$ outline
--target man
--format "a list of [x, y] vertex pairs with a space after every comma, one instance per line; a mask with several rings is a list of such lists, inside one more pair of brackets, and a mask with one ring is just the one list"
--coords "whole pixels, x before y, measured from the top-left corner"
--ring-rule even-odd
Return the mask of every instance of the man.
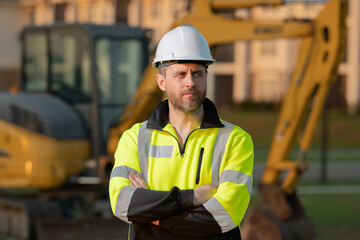
[[238, 127], [224, 121], [219, 118], [214, 104], [206, 98], [207, 76], [207, 66], [215, 61], [212, 57], [206, 40], [194, 27], [182, 26], [167, 33], [159, 43], [153, 65], [160, 72], [155, 77], [160, 89], [165, 92], [168, 98], [159, 104], [146, 122], [136, 124], [124, 133], [119, 142], [115, 157], [115, 163], [110, 179], [109, 193], [113, 212], [120, 219], [131, 224], [130, 239], [241, 239], [239, 226], [248, 206], [252, 187], [253, 145], [250, 135]]

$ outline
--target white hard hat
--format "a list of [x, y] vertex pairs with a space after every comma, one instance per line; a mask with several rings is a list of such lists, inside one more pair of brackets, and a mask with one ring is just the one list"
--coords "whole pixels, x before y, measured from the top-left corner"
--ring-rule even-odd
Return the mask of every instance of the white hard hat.
[[177, 61], [175, 60], [183, 61], [199, 61], [204, 62], [208, 65], [215, 61], [211, 55], [209, 47], [205, 38], [201, 35], [199, 31], [193, 27], [189, 26], [180, 26], [170, 31], [163, 36], [159, 43], [156, 51], [156, 55], [152, 64], [154, 68], [158, 68], [161, 63], [169, 61]]

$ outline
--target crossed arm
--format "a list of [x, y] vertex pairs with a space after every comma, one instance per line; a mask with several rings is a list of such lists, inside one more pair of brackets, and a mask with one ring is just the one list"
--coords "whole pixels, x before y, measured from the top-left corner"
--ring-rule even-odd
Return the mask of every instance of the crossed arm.
[[[194, 207], [197, 207], [207, 202], [217, 191], [217, 186], [208, 184], [209, 185], [204, 185], [200, 186], [195, 189], [194, 188], [193, 203]], [[149, 187], [143, 179], [140, 174], [136, 174], [132, 171], [129, 176], [130, 184], [136, 188], [140, 188], [149, 189]]]
[[[194, 190], [193, 199], [193, 203], [194, 207], [197, 207], [207, 202], [217, 191], [217, 187], [214, 185], [207, 184], [209, 185], [204, 185], [200, 186], [195, 189]], [[149, 187], [139, 173], [137, 175], [133, 172], [131, 172], [129, 176], [130, 184], [132, 186], [138, 188], [149, 189]], [[159, 224], [159, 220], [155, 221], [151, 223], [158, 226]]]

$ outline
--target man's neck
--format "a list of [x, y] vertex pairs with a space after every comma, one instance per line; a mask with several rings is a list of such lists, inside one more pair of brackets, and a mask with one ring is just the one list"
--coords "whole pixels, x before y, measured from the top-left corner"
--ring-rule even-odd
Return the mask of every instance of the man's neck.
[[181, 147], [183, 147], [185, 143], [185, 141], [190, 132], [200, 126], [204, 116], [204, 111], [202, 105], [195, 111], [194, 112], [186, 113], [180, 110], [175, 109], [170, 103], [169, 106], [169, 122], [174, 128], [177, 134]]

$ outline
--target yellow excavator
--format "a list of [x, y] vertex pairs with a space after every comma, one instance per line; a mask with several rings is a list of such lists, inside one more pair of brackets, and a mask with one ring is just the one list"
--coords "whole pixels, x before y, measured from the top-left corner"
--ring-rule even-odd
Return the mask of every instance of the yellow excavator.
[[[232, 18], [219, 14], [223, 11], [227, 13], [231, 10], [260, 5], [278, 6], [285, 3], [281, 0], [193, 0], [188, 15], [176, 21], [175, 26], [186, 25], [191, 25], [198, 29], [207, 40], [210, 46], [232, 42], [240, 40], [245, 41], [280, 38], [297, 38], [301, 40], [297, 62], [290, 81], [290, 87], [283, 99], [280, 113], [261, 182], [258, 187], [262, 197], [262, 207], [249, 214], [243, 225], [243, 238], [248, 240], [273, 239], [315, 239], [315, 232], [311, 223], [306, 217], [305, 212], [298, 199], [295, 190], [302, 173], [307, 169], [305, 157], [311, 143], [316, 124], [320, 116], [332, 82], [336, 80], [338, 66], [343, 58], [346, 42], [346, 28], [345, 19], [347, 15], [347, 1], [339, 0], [328, 0], [320, 14], [313, 20], [300, 20], [293, 19], [281, 22], [259, 22]], [[124, 113], [121, 123], [110, 130], [110, 138], [108, 144], [108, 152], [113, 153], [121, 133], [130, 127], [135, 122], [142, 121], [150, 112], [152, 108], [148, 108], [149, 104], [156, 102], [155, 95], [146, 94], [158, 88], [152, 76], [156, 73], [150, 65], [146, 70], [143, 80], [135, 97]], [[289, 154], [297, 141], [299, 148], [299, 157], [295, 160], [289, 160]]]
[[[34, 26], [27, 27], [22, 31], [21, 38], [22, 47], [21, 78], [19, 91], [0, 92], [0, 239], [42, 239], [49, 234], [55, 235], [51, 239], [61, 239], [61, 235], [46, 231], [53, 226], [67, 234], [63, 239], [72, 239], [70, 233], [61, 228], [83, 225], [74, 223], [93, 215], [106, 215], [103, 208], [97, 210], [90, 206], [103, 200], [107, 202], [107, 188], [101, 184], [109, 180], [104, 178], [107, 166], [99, 166], [98, 160], [102, 155], [106, 156], [107, 131], [110, 126], [116, 125], [136, 91], [144, 70], [148, 62], [148, 31], [123, 25], [103, 26], [84, 24], [59, 24], [38, 27]], [[80, 239], [97, 236], [99, 223], [90, 221], [85, 224], [92, 227]], [[113, 226], [106, 234], [114, 233], [117, 228]], [[62, 223], [49, 224], [60, 219]]]
[[[145, 120], [162, 97], [154, 78], [156, 71], [148, 62], [148, 32], [122, 25], [112, 26], [100, 26], [81, 24], [58, 24], [50, 26], [26, 28], [22, 34], [22, 62], [20, 92], [0, 93], [0, 237], [20, 239], [39, 239], [46, 222], [72, 221], [82, 215], [85, 207], [95, 209], [89, 205], [104, 197], [108, 174], [112, 166], [112, 157], [121, 134], [133, 124]], [[292, 74], [290, 87], [282, 102], [281, 111], [259, 189], [263, 198], [262, 207], [249, 214], [242, 227], [243, 238], [248, 240], [267, 239], [314, 239], [315, 232], [296, 196], [296, 187], [301, 175], [306, 169], [305, 155], [310, 145], [316, 123], [321, 113], [330, 85], [336, 79], [338, 65], [344, 52], [346, 34], [345, 19], [347, 12], [347, 0], [329, 0], [315, 20], [290, 20], [279, 22], [259, 22], [249, 19], [229, 18], [229, 13], [238, 8], [247, 8], [259, 5], [269, 5], [276, 6], [284, 4], [282, 0], [192, 0], [187, 15], [175, 21], [174, 27], [181, 25], [192, 25], [203, 34], [211, 46], [239, 41], [281, 38], [299, 38], [301, 42], [296, 66]], [[289, 152], [298, 140], [300, 152], [298, 160], [289, 160]]]

